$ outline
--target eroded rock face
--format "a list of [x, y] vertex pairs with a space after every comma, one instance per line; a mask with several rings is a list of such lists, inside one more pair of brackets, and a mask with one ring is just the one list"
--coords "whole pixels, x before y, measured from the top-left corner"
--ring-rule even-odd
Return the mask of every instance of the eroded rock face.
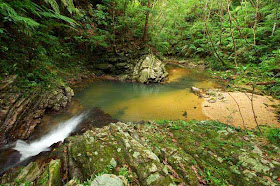
[[74, 94], [73, 90], [69, 87], [61, 87], [55, 90], [49, 91], [43, 90], [39, 90], [33, 93], [26, 93], [19, 91], [15, 85], [12, 84], [15, 79], [12, 75], [11, 79], [7, 78], [1, 84], [6, 85], [1, 87], [0, 92], [0, 146], [10, 141], [17, 139], [27, 139], [31, 134], [36, 126], [41, 122], [41, 118], [45, 112], [52, 111], [58, 111], [65, 107], [71, 100]]
[[142, 83], [156, 83], [163, 82], [168, 76], [168, 74], [165, 68], [165, 65], [158, 59], [153, 55], [151, 54], [144, 57], [144, 60], [140, 60], [136, 65], [134, 68], [133, 74], [133, 78], [139, 82]]

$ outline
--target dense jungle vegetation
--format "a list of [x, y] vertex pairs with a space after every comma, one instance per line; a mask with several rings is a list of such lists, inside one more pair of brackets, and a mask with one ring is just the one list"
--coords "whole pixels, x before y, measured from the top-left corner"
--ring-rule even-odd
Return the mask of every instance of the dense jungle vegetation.
[[280, 93], [279, 82], [280, 39], [279, 18], [279, 0], [152, 0], [60, 0], [41, 0], [37, 1], [25, 0], [0, 0], [1, 19], [0, 28], [0, 45], [1, 61], [0, 68], [1, 78], [8, 74], [17, 74], [21, 86], [27, 88], [41, 86], [50, 86], [54, 84], [62, 84], [65, 77], [82, 72], [87, 69], [92, 69], [97, 61], [95, 56], [105, 55], [116, 55], [124, 52], [146, 49], [160, 56], [174, 56], [188, 58], [202, 58], [210, 69], [221, 70], [217, 75], [225, 79], [236, 74], [234, 82], [243, 84], [253, 82], [277, 82], [271, 85], [262, 86], [262, 89], [279, 98]]

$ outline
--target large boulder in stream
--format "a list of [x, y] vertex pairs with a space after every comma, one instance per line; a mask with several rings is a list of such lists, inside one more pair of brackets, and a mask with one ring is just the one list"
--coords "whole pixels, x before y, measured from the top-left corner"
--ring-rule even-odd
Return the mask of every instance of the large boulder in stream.
[[[55, 157], [61, 159], [61, 184], [72, 185], [78, 185], [78, 183], [84, 183], [84, 185], [98, 185], [97, 182], [101, 183], [105, 182], [117, 185], [156, 185], [154, 186], [171, 185], [279, 185], [280, 181], [280, 161], [279, 157], [280, 151], [279, 146], [268, 142], [264, 137], [258, 136], [256, 131], [244, 131], [218, 122], [210, 121], [191, 122], [179, 121], [167, 121], [150, 122], [145, 124], [122, 123], [120, 122], [108, 125], [101, 128], [96, 128], [88, 131], [80, 135], [68, 137], [63, 144], [55, 149], [46, 159]], [[0, 179], [2, 184], [16, 182], [12, 178], [22, 178], [16, 183], [24, 183], [24, 180], [39, 184], [46, 180], [49, 182], [57, 176], [44, 177], [45, 171], [51, 175], [49, 171], [54, 164], [53, 162], [46, 165], [44, 171], [40, 165], [31, 164], [24, 168], [8, 172]], [[24, 173], [26, 172], [34, 173], [34, 176]], [[55, 170], [54, 175], [59, 174]]]
[[133, 73], [133, 78], [139, 82], [142, 83], [156, 83], [163, 82], [168, 76], [168, 74], [165, 68], [165, 65], [158, 59], [154, 55], [150, 54], [143, 57], [145, 58], [141, 60], [135, 65]]

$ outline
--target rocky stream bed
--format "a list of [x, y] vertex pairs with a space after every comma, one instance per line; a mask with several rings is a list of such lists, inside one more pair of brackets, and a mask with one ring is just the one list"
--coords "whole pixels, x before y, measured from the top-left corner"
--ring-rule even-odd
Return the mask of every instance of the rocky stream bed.
[[217, 122], [209, 121], [192, 122], [178, 121], [160, 121], [142, 124], [124, 123], [113, 123], [105, 127], [89, 130], [81, 135], [68, 137], [65, 142], [56, 148], [46, 157], [31, 163], [25, 167], [12, 169], [1, 177], [1, 185], [10, 185], [24, 184], [33, 185], [58, 185], [62, 184], [71, 185], [102, 185], [103, 181], [111, 185], [279, 185], [280, 166], [279, 147], [269, 143], [263, 138], [258, 136], [253, 132], [246, 133], [235, 128]]

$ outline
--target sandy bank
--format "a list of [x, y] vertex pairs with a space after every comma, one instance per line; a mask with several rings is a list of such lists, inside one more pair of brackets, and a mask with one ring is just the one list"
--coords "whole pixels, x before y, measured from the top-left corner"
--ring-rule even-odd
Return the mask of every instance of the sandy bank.
[[[232, 125], [237, 127], [238, 126], [242, 127], [243, 124], [242, 117], [247, 128], [252, 128], [256, 127], [256, 123], [254, 118], [254, 114], [253, 114], [251, 102], [248, 96], [251, 98], [252, 95], [249, 93], [246, 94], [241, 92], [222, 92], [220, 93], [216, 93], [220, 96], [214, 94], [211, 96], [206, 96], [205, 100], [202, 105], [202, 109], [204, 114], [213, 120], [217, 120], [224, 123]], [[277, 119], [277, 115], [275, 113], [276, 109], [271, 106], [279, 104], [279, 100], [274, 100], [270, 97], [266, 96], [254, 95], [253, 98], [253, 103], [257, 121], [261, 125], [268, 125], [280, 127], [280, 124]], [[241, 116], [239, 111], [238, 104], [240, 108]], [[213, 101], [215, 103], [209, 103]]]

